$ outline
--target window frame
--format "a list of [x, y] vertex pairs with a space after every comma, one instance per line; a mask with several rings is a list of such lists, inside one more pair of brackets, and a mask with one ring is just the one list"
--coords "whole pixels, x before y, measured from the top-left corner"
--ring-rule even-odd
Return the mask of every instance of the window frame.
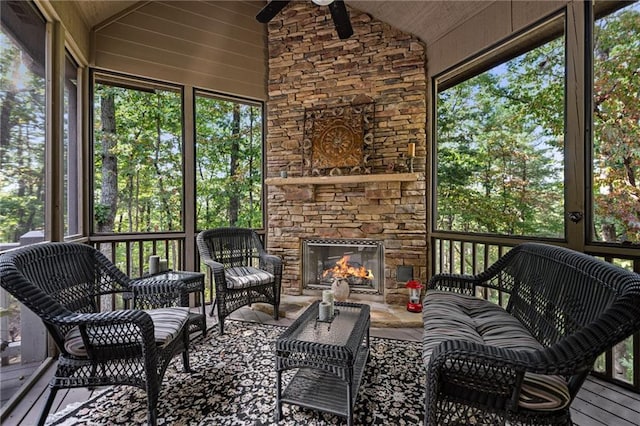
[[532, 241], [567, 242], [569, 238], [567, 218], [565, 216], [563, 237], [546, 237], [526, 235], [514, 235], [456, 231], [437, 229], [438, 207], [438, 136], [438, 97], [439, 93], [505, 63], [542, 45], [559, 37], [564, 37], [564, 93], [563, 116], [564, 133], [563, 148], [564, 186], [563, 195], [565, 212], [569, 206], [567, 178], [569, 173], [570, 165], [567, 159], [568, 136], [567, 128], [568, 64], [569, 49], [567, 7], [565, 6], [481, 50], [475, 54], [432, 76], [430, 80], [431, 94], [431, 156], [430, 172], [431, 180], [429, 203], [431, 210], [429, 222], [430, 237], [465, 235], [490, 241]]
[[[264, 101], [222, 93], [217, 91], [194, 87], [192, 92], [193, 102], [193, 129], [194, 151], [193, 159], [194, 179], [193, 183], [194, 195], [194, 202], [197, 202], [197, 176], [195, 172], [197, 165], [197, 115], [196, 100], [199, 96], [233, 102], [244, 103], [242, 104], [259, 107], [261, 118], [261, 136], [260, 140], [261, 150], [261, 190], [260, 205], [262, 226], [259, 228], [253, 228], [257, 231], [262, 231], [266, 229], [267, 223], [266, 198], [267, 192], [265, 183], [267, 167], [266, 136], [266, 109]], [[193, 209], [195, 229], [197, 233], [201, 230], [198, 225], [197, 209]]]
[[[63, 217], [63, 233], [65, 241], [83, 236], [83, 196], [81, 175], [83, 158], [82, 141], [82, 113], [83, 109], [82, 88], [82, 67], [68, 48], [65, 48], [65, 56], [64, 86], [65, 90], [75, 88], [75, 105], [73, 109], [65, 110], [65, 99], [63, 99], [63, 120], [65, 112], [69, 116], [69, 121], [63, 124], [66, 138], [63, 133], [63, 144], [68, 144], [64, 149], [64, 170], [62, 174], [63, 184], [63, 201], [65, 199]], [[68, 81], [70, 76], [67, 69], [69, 63], [75, 67], [75, 86]], [[69, 169], [73, 163], [75, 181], [71, 178]], [[72, 129], [75, 134], [72, 141], [71, 136]], [[70, 118], [72, 115], [76, 118], [73, 122]], [[70, 223], [72, 218], [74, 223]], [[65, 97], [63, 89], [63, 98]]]
[[[33, 1], [2, 1], [3, 15], [3, 33], [19, 50], [21, 57], [24, 52], [34, 66], [33, 69], [29, 69], [29, 73], [36, 75], [40, 78], [44, 88], [42, 106], [42, 110], [37, 112], [42, 114], [42, 122], [37, 122], [38, 126], [42, 126], [42, 144], [37, 150], [32, 148], [31, 154], [36, 152], [42, 157], [41, 172], [38, 177], [42, 179], [42, 199], [38, 204], [38, 208], [33, 211], [37, 216], [41, 216], [28, 232], [42, 230], [42, 239], [46, 240], [51, 239], [53, 227], [51, 218], [54, 214], [49, 206], [51, 195], [48, 188], [53, 184], [52, 167], [50, 160], [52, 148], [55, 138], [50, 130], [56, 118], [51, 112], [50, 104], [55, 100], [50, 87], [51, 61], [51, 53], [56, 53], [52, 46], [52, 24]], [[29, 24], [37, 24], [37, 30], [31, 30], [28, 36], [21, 30], [26, 16]], [[27, 244], [35, 243], [41, 237], [33, 235], [27, 238]], [[20, 241], [0, 243], [7, 247]], [[16, 10], [14, 6], [19, 6], [22, 10]], [[27, 168], [34, 170], [31, 163]], [[30, 126], [36, 120], [30, 120]]]
[[[88, 98], [89, 102], [88, 113], [89, 118], [88, 157], [90, 164], [88, 172], [89, 180], [89, 195], [88, 199], [89, 213], [89, 236], [121, 236], [146, 234], [153, 235], [184, 235], [187, 228], [187, 223], [185, 210], [186, 200], [186, 168], [187, 160], [185, 150], [186, 137], [185, 108], [185, 88], [181, 85], [164, 82], [157, 80], [94, 68], [89, 69], [89, 83]], [[95, 194], [96, 188], [95, 175], [96, 171], [94, 159], [95, 151], [95, 133], [94, 129], [95, 117], [94, 103], [95, 89], [95, 84], [102, 81], [121, 88], [145, 91], [158, 89], [172, 91], [180, 95], [181, 114], [181, 171], [182, 175], [180, 217], [181, 225], [179, 230], [164, 230], [153, 232], [97, 232], [95, 224]]]
[[[585, 203], [586, 229], [584, 237], [586, 246], [596, 248], [627, 248], [640, 249], [640, 243], [630, 243], [622, 241], [597, 241], [593, 231], [596, 223], [595, 212], [595, 202], [593, 194], [594, 176], [595, 172], [594, 163], [595, 134], [594, 113], [594, 100], [595, 68], [594, 46], [595, 26], [597, 20], [614, 13], [634, 3], [640, 3], [636, 0], [632, 1], [621, 0], [617, 1], [601, 1], [587, 0], [584, 7], [585, 33], [584, 86], [584, 92], [585, 120], [586, 126], [584, 134], [584, 144], [586, 148], [585, 157]], [[640, 386], [640, 371], [638, 374], [638, 386]], [[640, 358], [640, 348], [637, 356]]]

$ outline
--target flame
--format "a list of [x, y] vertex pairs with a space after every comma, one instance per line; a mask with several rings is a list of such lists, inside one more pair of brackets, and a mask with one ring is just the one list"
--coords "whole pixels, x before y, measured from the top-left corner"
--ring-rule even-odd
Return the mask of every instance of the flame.
[[323, 271], [322, 278], [327, 277], [330, 273], [330, 277], [339, 278], [346, 278], [355, 276], [355, 277], [367, 279], [372, 280], [374, 276], [371, 270], [368, 270], [362, 266], [357, 267], [349, 264], [350, 256], [346, 255], [337, 261], [334, 267]]

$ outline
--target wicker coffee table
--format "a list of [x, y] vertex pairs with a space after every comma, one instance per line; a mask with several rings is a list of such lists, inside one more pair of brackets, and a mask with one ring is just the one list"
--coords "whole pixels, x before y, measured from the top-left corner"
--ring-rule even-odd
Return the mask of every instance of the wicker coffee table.
[[[282, 404], [287, 403], [331, 413], [346, 417], [349, 425], [353, 425], [353, 408], [369, 353], [370, 306], [352, 303], [335, 303], [335, 307], [338, 312], [331, 322], [322, 322], [317, 320], [319, 302], [315, 302], [276, 340], [276, 369], [277, 375], [276, 394], [277, 400], [275, 417], [278, 422], [282, 416]], [[291, 369], [298, 369], [283, 392], [282, 372]]]

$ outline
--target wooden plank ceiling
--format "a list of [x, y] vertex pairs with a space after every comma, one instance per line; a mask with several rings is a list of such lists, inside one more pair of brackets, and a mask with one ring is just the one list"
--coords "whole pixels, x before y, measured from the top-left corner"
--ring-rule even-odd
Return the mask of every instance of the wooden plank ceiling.
[[[345, 0], [348, 5], [367, 13], [380, 20], [398, 29], [415, 35], [428, 44], [438, 40], [449, 31], [489, 6], [494, 1], [482, 0], [459, 1], [441, 0], [426, 0], [418, 1], [396, 0], [379, 1], [363, 0]], [[129, 9], [143, 5], [148, 2], [131, 1], [87, 0], [75, 2], [87, 25], [92, 28]]]

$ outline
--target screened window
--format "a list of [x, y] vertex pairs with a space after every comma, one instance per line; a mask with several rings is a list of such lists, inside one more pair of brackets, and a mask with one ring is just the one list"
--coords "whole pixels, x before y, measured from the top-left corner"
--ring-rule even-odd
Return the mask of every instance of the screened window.
[[94, 182], [93, 195], [94, 231], [102, 233], [162, 232], [183, 230], [183, 147], [182, 94], [179, 88], [103, 74], [95, 73], [93, 77], [93, 138]]
[[595, 20], [593, 35], [593, 155], [592, 192], [593, 225], [591, 230], [592, 240], [599, 242], [618, 243], [623, 242], [640, 243], [640, 42], [640, 3], [635, 2]]
[[[592, 153], [592, 204], [593, 218], [591, 232], [592, 241], [604, 243], [640, 243], [640, 104], [638, 100], [640, 95], [640, 15], [640, 3], [623, 3], [624, 7], [614, 10], [603, 10], [608, 6], [619, 6], [619, 4], [597, 2], [595, 6], [602, 10], [597, 11], [593, 29], [593, 42], [592, 71], [593, 81], [592, 96], [593, 142]], [[640, 341], [637, 334], [617, 344], [607, 355], [600, 356], [593, 367], [597, 371], [637, 387], [637, 358], [633, 359]], [[634, 262], [627, 260], [617, 260], [617, 265], [632, 270]]]
[[564, 237], [564, 176], [565, 46], [562, 17], [518, 37], [511, 43], [502, 44], [499, 51], [490, 52], [435, 80], [436, 94], [436, 204], [435, 228], [442, 231], [559, 238]]
[[2, 1], [0, 13], [2, 25], [0, 35], [0, 237], [0, 243], [35, 242], [44, 239], [45, 165], [45, 134], [46, 130], [45, 107], [45, 55], [46, 29], [44, 20], [31, 3], [22, 1]]
[[226, 226], [236, 226], [254, 228], [263, 228], [262, 193], [262, 149], [263, 133], [262, 108], [260, 104], [219, 97], [209, 93], [198, 91], [195, 97], [196, 147], [196, 201], [197, 229], [204, 229]]
[[[45, 148], [46, 138], [45, 67], [46, 25], [43, 18], [30, 1], [0, 1], [0, 248], [0, 252], [18, 246], [41, 242], [45, 237]], [[23, 388], [21, 386], [47, 355], [45, 329], [42, 321], [5, 291], [0, 288], [0, 331], [1, 351], [0, 376], [3, 382], [0, 406], [4, 409], [12, 396]], [[20, 379], [13, 375], [20, 371]]]

